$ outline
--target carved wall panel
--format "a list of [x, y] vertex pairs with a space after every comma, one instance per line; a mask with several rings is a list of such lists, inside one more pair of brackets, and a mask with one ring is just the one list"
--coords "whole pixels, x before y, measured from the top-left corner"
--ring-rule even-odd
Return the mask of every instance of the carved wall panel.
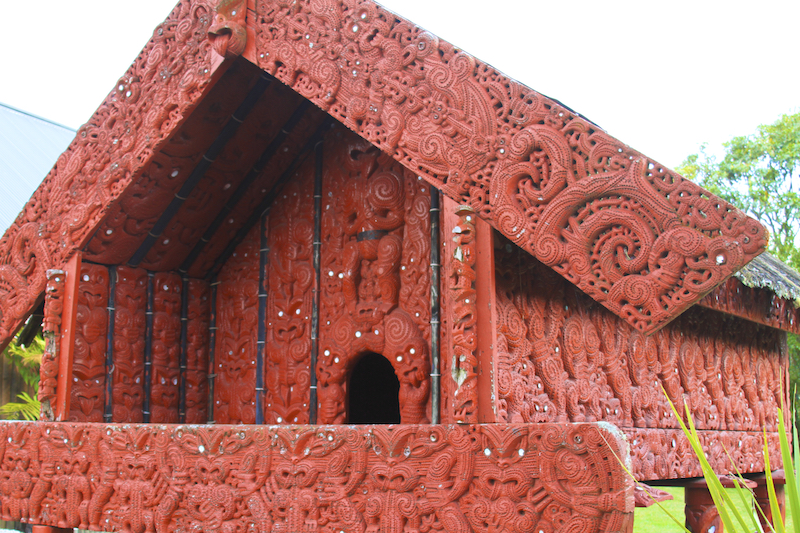
[[114, 332], [112, 413], [114, 422], [136, 423], [143, 421], [144, 379], [145, 327], [146, 319], [145, 315], [147, 300], [147, 272], [143, 269], [136, 269], [121, 265], [116, 268], [117, 276], [115, 288], [115, 317]]
[[730, 278], [699, 302], [702, 306], [743, 318], [750, 321], [791, 332], [800, 334], [800, 308], [795, 307], [794, 302], [777, 296], [767, 289], [749, 288], [736, 278]]
[[422, 212], [429, 206], [430, 191], [416, 177], [366, 142], [339, 129], [326, 136], [323, 185], [320, 334], [320, 354], [317, 367], [321, 423], [341, 423], [346, 420], [347, 374], [361, 355], [368, 352], [380, 353], [391, 363], [400, 382], [400, 408], [402, 423], [423, 423], [429, 420], [429, 323], [430, 303], [429, 282], [430, 226]]
[[513, 533], [567, 531], [591, 533], [628, 531], [633, 517], [633, 485], [612, 454], [627, 449], [620, 433], [597, 425], [376, 426], [210, 427], [133, 425], [25, 424], [4, 422], [0, 424], [0, 491], [3, 519], [107, 531], [311, 531], [413, 531], [483, 533], [500, 527]]
[[312, 157], [300, 168], [295, 176], [282, 190], [270, 212], [268, 235], [269, 255], [267, 297], [267, 340], [264, 361], [266, 390], [264, 419], [266, 423], [308, 423], [310, 375], [312, 293], [315, 273], [312, 262], [312, 251], [314, 224], [314, 162]]
[[103, 422], [105, 387], [105, 363], [107, 343], [108, 313], [108, 292], [109, 282], [107, 266], [84, 263], [81, 267], [79, 290], [75, 344], [73, 352], [73, 377], [71, 385], [69, 420], [81, 422]]
[[[203, 234], [206, 228], [235, 191], [263, 150], [278, 133], [301, 99], [298, 95], [274, 80], [247, 116], [244, 121], [175, 215], [161, 236], [153, 245], [142, 264], [146, 268], [157, 271], [177, 270], [183, 261]], [[243, 97], [239, 94], [242, 89], [250, 89], [249, 85], [234, 78], [233, 83], [237, 83], [229, 93], [224, 95], [226, 105], [219, 108], [215, 114], [228, 111], [232, 104], [240, 105]], [[216, 90], [230, 75], [230, 71], [225, 79], [219, 82], [207, 99], [216, 94]], [[258, 75], [263, 74], [251, 64], [245, 62], [242, 67], [249, 66]], [[230, 117], [222, 117], [224, 123]], [[201, 125], [206, 130], [215, 130]]]
[[186, 423], [193, 424], [207, 423], [208, 417], [208, 396], [209, 390], [208, 383], [210, 305], [211, 301], [209, 284], [202, 280], [190, 279], [189, 284], [188, 324], [186, 384]]
[[430, 33], [366, 0], [325, 4], [325, 10], [310, 0], [288, 3], [271, 0], [258, 0], [248, 25], [255, 34], [255, 46], [247, 53], [250, 59], [460, 203], [469, 204], [497, 229], [638, 329], [652, 332], [671, 320], [765, 248], [766, 230], [740, 211], [613, 138], [581, 116], [509, 78]]
[[496, 248], [497, 268], [498, 346], [499, 367], [497, 381], [502, 420], [512, 422], [571, 421], [607, 420], [621, 427], [670, 428], [679, 427], [662, 392], [662, 387], [677, 406], [687, 401], [699, 430], [778, 431], [774, 415], [780, 405], [780, 377], [787, 364], [786, 352], [781, 349], [782, 332], [702, 308], [691, 308], [673, 323], [648, 337], [592, 302], [542, 264], [534, 260], [505, 240]]
[[[646, 428], [627, 428], [623, 430], [629, 443], [632, 468], [637, 480], [641, 481], [698, 477], [702, 477], [702, 470], [690, 445], [681, 430]], [[737, 469], [741, 472], [761, 472], [765, 470], [763, 455], [764, 436], [762, 432], [726, 431], [707, 431], [699, 430], [698, 434], [709, 463], [717, 474], [735, 474]], [[782, 465], [780, 453], [778, 432], [769, 432], [767, 436], [771, 469], [780, 469]], [[735, 464], [735, 469], [731, 464], [731, 458]]]
[[152, 360], [150, 404], [151, 412], [150, 423], [176, 423], [179, 418], [179, 401], [180, 329], [182, 280], [178, 274], [158, 272], [154, 278], [154, 290]]
[[255, 387], [258, 308], [259, 253], [260, 241], [258, 223], [251, 230], [222, 269], [218, 278], [216, 326], [217, 324], [215, 366], [215, 403], [214, 416], [217, 423], [255, 423]]
[[[261, 203], [274, 186], [282, 174], [300, 154], [301, 149], [306, 141], [319, 127], [325, 115], [317, 109], [312, 106], [289, 134], [283, 144], [272, 157], [261, 174], [250, 187], [247, 192], [233, 208], [211, 239], [205, 246], [189, 271], [190, 276], [200, 278], [206, 277], [218, 256], [222, 253], [240, 229], [244, 226], [251, 214]], [[259, 149], [266, 148], [266, 144]]]
[[181, 0], [164, 23], [157, 26], [152, 37], [128, 71], [90, 119], [78, 132], [75, 138], [29, 201], [20, 215], [0, 241], [0, 299], [4, 302], [0, 319], [0, 344], [4, 346], [45, 288], [47, 269], [59, 266], [89, 239], [101, 220], [128, 185], [136, 179], [206, 91], [217, 69], [219, 59], [206, 38], [213, 11], [205, 1]]

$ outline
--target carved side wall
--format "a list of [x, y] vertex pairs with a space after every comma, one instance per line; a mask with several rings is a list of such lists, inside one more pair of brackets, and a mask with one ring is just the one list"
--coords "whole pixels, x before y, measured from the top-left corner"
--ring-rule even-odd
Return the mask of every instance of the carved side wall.
[[105, 363], [107, 343], [109, 280], [107, 266], [83, 263], [81, 269], [78, 297], [78, 305], [75, 344], [73, 354], [73, 377], [71, 385], [69, 421], [81, 422], [103, 422], [104, 396], [106, 377]]
[[[597, 305], [547, 267], [531, 259], [511, 243], [498, 237], [497, 257], [498, 361], [497, 385], [501, 422], [568, 422], [604, 420], [637, 434], [656, 428], [669, 429], [678, 427], [661, 387], [676, 405], [689, 404], [697, 428], [722, 437], [740, 432], [778, 431], [775, 416], [780, 405], [781, 375], [786, 370], [787, 356], [782, 346], [783, 332], [697, 306], [654, 334], [648, 337]], [[650, 453], [660, 450], [675, 457], [674, 433], [670, 432], [665, 444], [650, 448]], [[741, 461], [748, 472], [751, 461]]]

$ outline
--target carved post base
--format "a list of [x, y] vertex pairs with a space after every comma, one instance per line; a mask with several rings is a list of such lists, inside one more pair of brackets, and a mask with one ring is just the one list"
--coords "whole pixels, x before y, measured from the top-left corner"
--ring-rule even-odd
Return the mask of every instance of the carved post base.
[[[769, 527], [766, 523], [775, 524], [769, 502], [766, 474], [765, 474], [752, 479], [759, 485], [753, 490], [756, 500], [756, 504], [761, 508], [763, 515], [760, 512], [758, 515], [764, 530], [769, 532]], [[785, 475], [783, 470], [773, 471], [773, 480], [782, 521], [785, 523], [786, 515], [785, 490]]]
[[[686, 528], [695, 533], [722, 533], [724, 529], [717, 510], [707, 486], [705, 479], [699, 479], [688, 483], [685, 487], [685, 504]], [[730, 488], [735, 486], [734, 479], [729, 476], [718, 476], [724, 488]], [[754, 489], [758, 486], [756, 482], [747, 480], [748, 488]]]
[[722, 533], [723, 529], [722, 523], [710, 493], [706, 487], [685, 487], [685, 527], [694, 533]]
[[72, 533], [73, 529], [71, 528], [61, 528], [52, 526], [40, 525], [33, 525], [32, 528], [32, 533]]

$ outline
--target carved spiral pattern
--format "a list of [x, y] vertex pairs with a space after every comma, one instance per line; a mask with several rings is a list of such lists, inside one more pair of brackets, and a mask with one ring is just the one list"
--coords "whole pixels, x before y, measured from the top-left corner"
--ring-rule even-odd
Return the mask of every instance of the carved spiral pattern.
[[[458, 202], [468, 204], [506, 236], [640, 330], [653, 332], [683, 311], [766, 247], [766, 231], [738, 210], [621, 143], [575, 113], [503, 75], [446, 42], [366, 0], [324, 3], [324, 9], [311, 0], [290, 3], [260, 0], [256, 4], [257, 17], [247, 22], [256, 32], [253, 60], [374, 144]], [[670, 235], [679, 228], [692, 235], [691, 244]]]

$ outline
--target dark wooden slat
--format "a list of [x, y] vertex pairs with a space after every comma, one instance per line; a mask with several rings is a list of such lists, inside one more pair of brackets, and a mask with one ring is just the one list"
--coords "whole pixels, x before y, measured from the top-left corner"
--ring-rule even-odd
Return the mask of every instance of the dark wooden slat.
[[253, 107], [275, 78], [266, 73], [262, 74], [257, 82], [234, 113], [230, 117], [222, 130], [192, 171], [192, 172], [175, 195], [143, 242], [127, 263], [134, 268], [141, 263], [156, 241], [218, 156], [236, 132]]
[[206, 245], [212, 238], [234, 208], [247, 192], [252, 184], [261, 174], [279, 148], [309, 109], [311, 105], [309, 101], [304, 100], [298, 107], [284, 125], [276, 136], [263, 151], [246, 176], [228, 200], [201, 238], [196, 244], [179, 269], [179, 273], [187, 273]]
[[294, 175], [299, 167], [310, 156], [310, 150], [321, 138], [323, 133], [333, 125], [332, 119], [327, 119], [317, 130], [302, 147], [298, 154], [289, 166], [281, 175], [272, 189], [252, 213], [245, 223], [239, 230], [220, 255], [206, 274], [206, 279], [210, 279], [217, 275], [221, 268], [233, 253], [238, 245], [243, 241], [250, 229], [270, 207], [282, 189], [283, 185]]

